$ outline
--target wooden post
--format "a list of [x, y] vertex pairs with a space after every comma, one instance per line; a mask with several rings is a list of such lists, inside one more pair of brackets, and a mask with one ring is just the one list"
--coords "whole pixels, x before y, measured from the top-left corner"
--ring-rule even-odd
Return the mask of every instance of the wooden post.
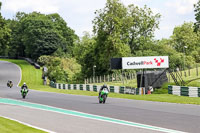
[[182, 68], [180, 68], [180, 73], [182, 78]]
[[187, 74], [185, 70], [184, 71], [184, 76], [187, 77]]
[[108, 83], [110, 81], [110, 77], [108, 73], [107, 78]]
[[100, 77], [100, 83], [102, 83], [101, 76]]
[[111, 80], [113, 83], [113, 73], [112, 76], [112, 80]]
[[190, 77], [190, 67], [188, 70], [188, 74]]
[[126, 83], [127, 81], [127, 73], [123, 73], [125, 74], [124, 79]]

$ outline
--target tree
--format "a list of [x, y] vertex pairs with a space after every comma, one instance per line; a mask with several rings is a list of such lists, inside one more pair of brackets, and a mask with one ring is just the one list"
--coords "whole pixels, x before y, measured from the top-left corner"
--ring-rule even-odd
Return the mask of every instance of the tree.
[[[189, 55], [191, 52], [188, 51], [192, 51], [196, 50], [199, 46], [198, 41], [199, 41], [198, 34], [195, 32], [194, 31], [193, 23], [192, 22], [188, 23], [185, 22], [183, 25], [175, 27], [173, 33], [174, 34], [170, 37], [171, 39], [171, 44], [174, 49], [175, 47], [175, 50], [179, 52], [184, 53], [187, 55]], [[187, 48], [187, 49], [184, 48], [188, 47]]]
[[127, 10], [123, 4], [118, 1], [120, 0], [107, 0], [106, 7], [95, 12], [96, 16], [97, 15], [93, 21], [94, 27], [94, 34], [97, 35], [96, 40], [96, 45], [94, 50], [95, 56], [94, 62], [92, 66], [89, 67], [93, 69], [93, 65], [97, 65], [96, 70], [97, 68], [97, 74], [101, 74], [109, 72], [110, 63], [110, 59], [114, 57], [130, 56], [130, 49], [127, 42], [127, 38], [125, 37], [124, 28], [125, 28], [124, 21], [126, 21], [127, 11]]
[[8, 25], [11, 30], [11, 37], [9, 43], [9, 50], [8, 55], [14, 57], [25, 57], [25, 46], [24, 46], [22, 37], [24, 32], [24, 29], [21, 27], [20, 20], [27, 16], [27, 14], [23, 12], [17, 12], [15, 18], [11, 20], [6, 20], [8, 21]]
[[[96, 43], [94, 51], [95, 53], [95, 57], [93, 65], [97, 65], [97, 74], [108, 73], [110, 65], [110, 59], [114, 57], [119, 57], [134, 55], [138, 54], [138, 50], [142, 50], [152, 44], [152, 37], [153, 39], [155, 29], [158, 28], [158, 20], [161, 16], [159, 14], [153, 15], [153, 13], [150, 9], [145, 6], [143, 9], [133, 5], [130, 5], [127, 7], [122, 4], [119, 0], [107, 0], [106, 6], [102, 9], [95, 11], [96, 16], [93, 22], [94, 26], [93, 27], [94, 34], [96, 35]], [[144, 53], [141, 51], [142, 55]], [[92, 68], [92, 66], [89, 67]]]
[[52, 14], [47, 15], [47, 17], [49, 17], [54, 24], [54, 26], [59, 33], [63, 38], [63, 42], [64, 41], [61, 45], [61, 48], [64, 53], [67, 53], [73, 56], [74, 56], [73, 51], [74, 46], [76, 41], [80, 39], [78, 37], [75, 33], [74, 30], [72, 30], [69, 26], [68, 28], [67, 24], [61, 16], [60, 18], [60, 15], [56, 13]]
[[[57, 14], [51, 14], [47, 15], [35, 12], [29, 14], [21, 13], [20, 12], [16, 14], [16, 19], [11, 21], [10, 25], [13, 30], [12, 34], [11, 45], [12, 51], [18, 56], [30, 57], [31, 58], [36, 59], [42, 55], [50, 55], [56, 52], [58, 56], [60, 56], [64, 54], [68, 54], [72, 56], [73, 56], [72, 48], [74, 45], [75, 40], [79, 38], [75, 35], [73, 30], [69, 28], [64, 20]], [[62, 51], [57, 52], [55, 51], [60, 50]]]
[[80, 40], [76, 42], [74, 47], [73, 52], [76, 58], [79, 63], [83, 64], [83, 58], [85, 58], [85, 55], [89, 53], [90, 51], [91, 53], [91, 49], [94, 49], [95, 43], [96, 43], [95, 38], [91, 36], [88, 32], [84, 32], [84, 35]]
[[50, 80], [55, 81], [66, 82], [70, 83], [74, 83], [78, 80], [79, 81], [80, 79], [81, 65], [77, 63], [75, 59], [73, 58], [63, 58], [51, 56], [40, 56], [37, 61], [40, 65], [45, 66], [48, 68], [48, 72], [47, 75]]
[[[2, 17], [1, 12], [0, 15], [0, 55], [7, 55], [8, 44], [10, 37], [10, 33], [11, 31], [8, 27], [6, 20]], [[0, 1], [0, 10], [1, 8], [2, 3]]]
[[195, 4], [194, 5], [194, 9], [196, 22], [194, 24], [194, 30], [195, 32], [200, 31], [200, 0]]
[[145, 8], [140, 8], [137, 6], [135, 6], [132, 4], [128, 6], [128, 18], [126, 24], [128, 27], [127, 38], [129, 38], [128, 41], [129, 44], [131, 49], [131, 51], [134, 55], [139, 50], [145, 50], [145, 47], [150, 47], [145, 45], [149, 45], [153, 44], [152, 38], [154, 37], [154, 33], [156, 29], [157, 29], [159, 24], [160, 14], [156, 14], [154, 15], [151, 9], [146, 6], [143, 7]]

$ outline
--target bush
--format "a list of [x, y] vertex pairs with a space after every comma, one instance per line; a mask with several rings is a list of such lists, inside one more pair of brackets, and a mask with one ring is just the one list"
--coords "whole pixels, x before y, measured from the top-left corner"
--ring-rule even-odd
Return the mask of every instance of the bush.
[[47, 67], [48, 69], [47, 75], [49, 79], [55, 82], [60, 82], [67, 83], [65, 82], [71, 83], [75, 83], [77, 79], [78, 80], [81, 80], [80, 75], [81, 77], [81, 65], [77, 63], [75, 59], [71, 58], [63, 58], [51, 56], [41, 56], [40, 58], [39, 56], [38, 63], [40, 64]]

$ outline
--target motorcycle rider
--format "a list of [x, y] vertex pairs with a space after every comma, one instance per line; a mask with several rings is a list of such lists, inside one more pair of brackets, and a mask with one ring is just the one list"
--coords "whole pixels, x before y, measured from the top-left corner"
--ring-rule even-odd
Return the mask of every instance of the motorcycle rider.
[[11, 80], [8, 80], [7, 85], [9, 88], [11, 86], [12, 82]]
[[27, 93], [29, 91], [27, 86], [25, 82], [24, 82], [22, 86], [21, 87], [21, 93], [23, 88], [24, 90], [24, 88], [27, 89]]
[[106, 84], [105, 84], [100, 88], [99, 92], [99, 96], [98, 97], [102, 96], [101, 95], [102, 90], [105, 88], [106, 88], [109, 93], [109, 90]]

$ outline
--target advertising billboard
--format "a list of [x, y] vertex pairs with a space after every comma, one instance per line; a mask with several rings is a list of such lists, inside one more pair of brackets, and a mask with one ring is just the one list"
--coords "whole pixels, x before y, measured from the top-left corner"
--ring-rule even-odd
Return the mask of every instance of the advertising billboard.
[[167, 68], [169, 67], [169, 63], [168, 56], [148, 56], [146, 57], [122, 57], [122, 69], [136, 69], [151, 68]]

